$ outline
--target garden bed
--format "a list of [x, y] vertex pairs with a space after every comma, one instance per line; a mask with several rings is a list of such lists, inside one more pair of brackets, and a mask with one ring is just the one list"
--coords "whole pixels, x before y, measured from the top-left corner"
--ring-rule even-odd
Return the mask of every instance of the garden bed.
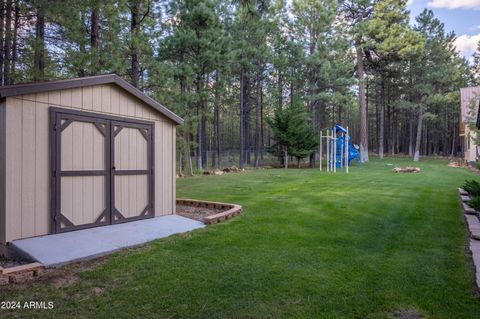
[[224, 221], [240, 214], [242, 210], [241, 206], [233, 204], [214, 202], [193, 200], [189, 199], [177, 199], [176, 204], [176, 213], [181, 216], [201, 221], [207, 224], [215, 224]]
[[40, 263], [36, 262], [27, 262], [5, 261], [2, 262], [2, 266], [0, 266], [0, 286], [11, 284], [23, 283], [24, 282], [40, 276], [44, 270], [44, 266]]

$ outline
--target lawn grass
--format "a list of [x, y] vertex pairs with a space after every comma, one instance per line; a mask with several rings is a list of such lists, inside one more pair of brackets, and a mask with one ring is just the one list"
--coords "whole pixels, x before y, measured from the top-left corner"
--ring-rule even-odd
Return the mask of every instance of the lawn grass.
[[115, 254], [103, 264], [91, 270], [80, 273], [81, 280], [70, 286], [59, 288], [52, 283], [38, 283], [28, 286], [0, 291], [0, 300], [54, 300], [54, 311], [19, 311], [11, 315], [38, 317], [181, 318], [414, 318], [416, 313], [426, 318], [479, 318], [480, 304], [474, 285], [474, 277], [467, 246], [467, 234], [457, 197], [457, 188], [464, 180], [476, 176], [464, 169], [447, 167], [447, 161], [425, 160], [418, 164], [422, 169], [421, 174], [394, 174], [386, 163], [397, 165], [413, 165], [406, 159], [373, 160], [369, 165], [352, 167], [350, 174], [330, 174], [311, 169], [270, 169], [218, 176], [204, 176], [177, 180], [177, 197], [230, 202], [243, 205], [244, 214], [230, 221], [186, 234], [173, 236], [142, 247]]

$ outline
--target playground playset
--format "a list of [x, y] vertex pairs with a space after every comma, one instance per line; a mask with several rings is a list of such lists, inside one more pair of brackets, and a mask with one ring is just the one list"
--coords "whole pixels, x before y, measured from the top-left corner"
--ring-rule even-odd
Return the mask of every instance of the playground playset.
[[323, 168], [322, 157], [323, 159], [323, 139], [326, 139], [326, 150], [327, 172], [335, 172], [339, 169], [345, 168], [345, 172], [348, 173], [352, 160], [357, 158], [359, 153], [357, 148], [350, 144], [350, 138], [348, 128], [345, 128], [339, 125], [335, 125], [332, 129], [328, 129], [325, 136], [321, 130], [320, 132], [320, 172]]

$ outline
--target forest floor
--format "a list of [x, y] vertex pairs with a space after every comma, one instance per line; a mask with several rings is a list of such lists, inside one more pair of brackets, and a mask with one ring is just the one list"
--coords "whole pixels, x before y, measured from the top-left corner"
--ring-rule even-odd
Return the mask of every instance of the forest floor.
[[[10, 288], [0, 288], [0, 301], [54, 301], [54, 310], [19, 310], [7, 313], [20, 317], [183, 318], [289, 318], [293, 317], [318, 318], [479, 318], [480, 302], [475, 286], [471, 260], [467, 246], [467, 232], [457, 197], [457, 188], [468, 178], [480, 178], [466, 169], [447, 167], [447, 160], [424, 160], [417, 164], [423, 172], [416, 174], [394, 174], [391, 169], [396, 166], [413, 166], [410, 160], [389, 158], [382, 161], [374, 160], [363, 166], [354, 166], [348, 175], [343, 173], [331, 174], [313, 169], [268, 169], [218, 176], [200, 176], [178, 180], [177, 197], [237, 203], [243, 206], [243, 214], [229, 221], [184, 234], [172, 236], [141, 247], [119, 252], [88, 268], [74, 273], [76, 279], [62, 285], [54, 278]], [[70, 271], [68, 266], [61, 269], [63, 273]], [[0, 309], [0, 318], [8, 312]]]

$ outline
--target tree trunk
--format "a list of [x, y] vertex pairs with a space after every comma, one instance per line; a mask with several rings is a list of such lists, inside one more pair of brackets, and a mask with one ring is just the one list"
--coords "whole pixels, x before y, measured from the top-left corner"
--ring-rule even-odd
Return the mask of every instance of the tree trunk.
[[16, 67], [17, 55], [17, 42], [19, 23], [20, 14], [19, 5], [19, 1], [15, 0], [14, 18], [14, 22], [13, 26], [14, 28], [13, 33], [12, 52], [11, 71], [10, 70], [11, 83], [9, 84], [14, 84], [15, 80]]
[[[204, 149], [206, 137], [205, 132], [205, 125], [204, 127], [205, 122], [203, 105], [203, 101], [199, 100], [196, 104], [197, 117], [198, 121], [197, 126], [197, 152], [196, 156], [197, 162], [197, 170], [203, 170]], [[197, 96], [201, 96], [202, 86], [202, 76], [198, 73], [195, 82], [196, 88], [196, 92]]]
[[[5, 85], [9, 85], [11, 82], [10, 70], [11, 50], [11, 27], [12, 5], [12, 0], [6, 0], [5, 26], [5, 30], [4, 59], [3, 69], [4, 79]], [[37, 8], [37, 29], [38, 27], [38, 20], [40, 20], [38, 12], [39, 11]]]
[[188, 154], [188, 170], [190, 174], [190, 176], [193, 176], [193, 171], [192, 156], [189, 151]]
[[384, 81], [382, 76], [381, 81], [380, 101], [379, 116], [379, 125], [378, 146], [378, 154], [380, 159], [384, 159], [384, 139], [385, 133], [384, 135], [385, 121], [385, 107], [384, 102], [385, 104], [384, 89]]
[[138, 41], [139, 32], [140, 24], [140, 1], [131, 1], [130, 7], [131, 13], [131, 70], [131, 82], [134, 87], [139, 87], [140, 75], [139, 50], [137, 41]]
[[288, 169], [288, 152], [286, 148], [284, 151], [284, 168], [287, 169]]
[[417, 133], [415, 146], [415, 150], [413, 160], [414, 162], [418, 162], [419, 160], [420, 154], [420, 150], [422, 134], [423, 116], [423, 106], [424, 105], [420, 104], [418, 119], [417, 129]]
[[251, 107], [250, 98], [251, 85], [250, 78], [246, 75], [245, 80], [244, 91], [245, 89], [244, 98], [244, 121], [245, 127], [244, 134], [245, 142], [244, 140], [245, 154], [245, 162], [248, 166], [251, 164], [250, 141], [250, 133], [251, 129], [250, 116]]
[[[34, 81], [40, 81], [44, 79], [45, 61], [45, 21], [42, 7], [38, 7], [37, 10], [36, 33], [34, 59]], [[7, 48], [4, 49], [7, 51]]]
[[413, 128], [413, 118], [411, 112], [409, 112], [410, 114], [408, 115], [409, 119], [409, 123], [408, 125], [409, 129], [408, 148], [408, 154], [409, 156], [413, 156], [413, 133], [414, 135]]
[[263, 162], [264, 156], [264, 125], [263, 98], [263, 94], [261, 94], [260, 97], [261, 101], [260, 102], [260, 118], [261, 116], [260, 123], [260, 158]]
[[455, 122], [456, 124], [455, 117], [454, 115], [453, 119], [453, 123], [452, 142], [451, 147], [450, 158], [453, 158], [455, 155], [455, 151], [456, 143], [455, 145], [456, 137], [456, 127]]
[[220, 132], [219, 125], [220, 121], [219, 117], [220, 117], [219, 111], [220, 105], [219, 107], [220, 102], [219, 81], [218, 71], [216, 71], [215, 78], [215, 83], [214, 104], [214, 108], [213, 131], [213, 141], [214, 151], [212, 154], [212, 167], [219, 169], [220, 167]]
[[100, 30], [99, 13], [99, 9], [98, 4], [94, 4], [91, 10], [91, 30], [90, 34], [91, 54], [91, 67], [90, 74], [95, 75], [99, 73], [100, 66], [99, 53], [99, 43], [100, 39], [99, 34]]
[[259, 166], [260, 157], [261, 139], [261, 112], [262, 108], [261, 106], [262, 100], [261, 95], [262, 97], [262, 78], [263, 66], [258, 66], [256, 85], [257, 83], [256, 92], [256, 106], [255, 129], [255, 157], [254, 166], [257, 167]]
[[357, 45], [356, 49], [357, 71], [357, 78], [359, 82], [359, 96], [360, 118], [360, 162], [364, 163], [369, 161], [368, 154], [368, 142], [367, 119], [367, 112], [365, 90], [365, 77], [363, 59], [363, 49]]
[[206, 131], [207, 129], [206, 124], [206, 120], [205, 109], [202, 101], [202, 104], [200, 108], [200, 121], [201, 129], [199, 133], [200, 133], [200, 139], [201, 149], [199, 150], [199, 154], [201, 157], [201, 162], [205, 169], [208, 169], [207, 148], [207, 144]]
[[[82, 38], [79, 42], [79, 50], [80, 54], [82, 57], [86, 56], [86, 51], [85, 44], [86, 44]], [[79, 77], [83, 77], [87, 76], [87, 71], [84, 67], [83, 63], [79, 65], [79, 69], [76, 71], [79, 73], [77, 73]], [[82, 26], [83, 25], [85, 25], [85, 16], [82, 12], [80, 16]]]
[[244, 72], [242, 69], [240, 76], [240, 96], [239, 100], [240, 104], [239, 116], [240, 120], [240, 134], [239, 138], [240, 140], [240, 147], [239, 166], [242, 170], [244, 168], [245, 162], [245, 139], [244, 137], [245, 133], [245, 129], [244, 106], [245, 95], [244, 97], [245, 77]]
[[279, 96], [278, 97], [278, 108], [281, 110], [283, 107], [283, 76], [280, 71], [279, 73], [278, 80], [278, 92]]
[[197, 105], [197, 120], [198, 118], [197, 127], [197, 132], [196, 141], [197, 145], [195, 153], [196, 162], [197, 166], [197, 170], [201, 171], [203, 170], [202, 155], [202, 145], [201, 136], [202, 132], [201, 131], [202, 129], [200, 115], [200, 111]]

